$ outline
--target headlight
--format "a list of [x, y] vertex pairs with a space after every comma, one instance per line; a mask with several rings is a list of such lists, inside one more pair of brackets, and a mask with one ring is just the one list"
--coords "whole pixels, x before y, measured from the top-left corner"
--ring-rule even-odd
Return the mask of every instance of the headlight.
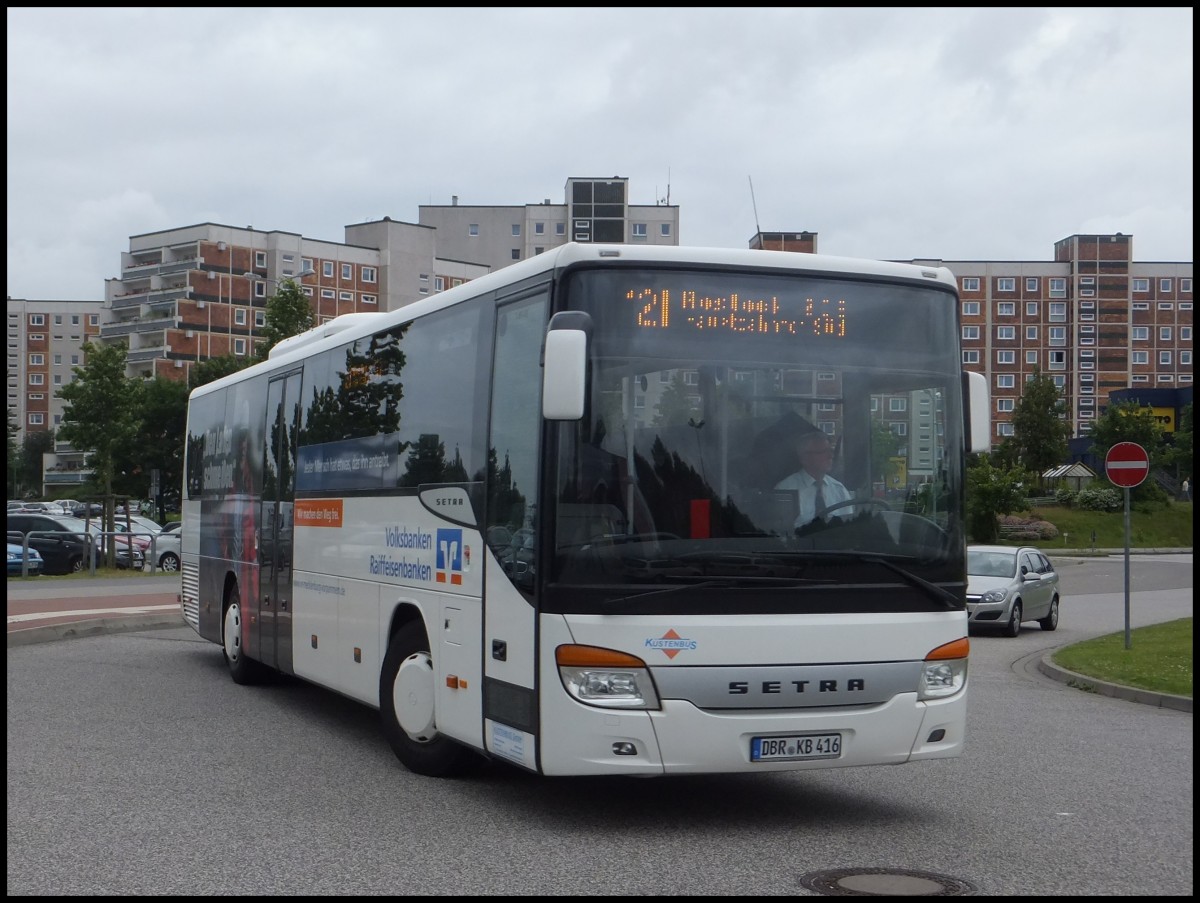
[[969, 649], [969, 640], [965, 637], [936, 648], [927, 655], [922, 668], [918, 690], [918, 699], [923, 700], [947, 697], [959, 692], [966, 683]]
[[981, 595], [979, 602], [985, 604], [1000, 603], [1004, 602], [1007, 596], [1007, 592], [1003, 590], [991, 590]]
[[618, 651], [588, 646], [565, 645], [556, 648], [556, 660], [562, 682], [568, 694], [581, 703], [604, 708], [644, 709], [660, 709], [660, 703], [648, 668], [641, 659]]

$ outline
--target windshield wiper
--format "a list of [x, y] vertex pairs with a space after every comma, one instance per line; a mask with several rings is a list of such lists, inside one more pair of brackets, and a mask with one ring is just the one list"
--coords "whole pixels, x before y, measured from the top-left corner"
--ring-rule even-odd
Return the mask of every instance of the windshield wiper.
[[856, 561], [880, 566], [898, 575], [908, 584], [921, 590], [933, 600], [944, 605], [949, 609], [953, 610], [962, 608], [962, 602], [952, 593], [940, 586], [929, 581], [881, 556], [864, 554], [859, 552], [836, 550], [823, 550], [819, 551], [796, 551], [782, 554], [797, 555], [809, 558], [825, 558]]

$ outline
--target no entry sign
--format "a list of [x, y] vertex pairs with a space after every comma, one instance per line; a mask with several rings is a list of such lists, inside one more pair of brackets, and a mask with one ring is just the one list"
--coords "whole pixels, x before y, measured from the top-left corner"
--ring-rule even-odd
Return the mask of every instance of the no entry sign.
[[1106, 456], [1105, 463], [1107, 477], [1116, 487], [1131, 488], [1138, 486], [1146, 479], [1149, 469], [1148, 455], [1145, 449], [1137, 443], [1129, 442], [1119, 442], [1110, 448]]

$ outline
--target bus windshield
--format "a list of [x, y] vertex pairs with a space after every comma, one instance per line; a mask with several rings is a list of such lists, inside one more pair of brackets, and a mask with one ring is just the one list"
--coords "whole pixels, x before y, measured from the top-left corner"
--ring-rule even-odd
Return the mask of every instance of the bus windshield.
[[[591, 319], [589, 404], [583, 420], [556, 425], [553, 559], [543, 606], [559, 610], [671, 611], [681, 597], [710, 609], [744, 611], [757, 590], [764, 610], [935, 609], [962, 604], [963, 423], [956, 296], [943, 285], [769, 271], [744, 272], [632, 268], [576, 271], [568, 277], [559, 305], [586, 312]], [[885, 600], [877, 588], [885, 584], [898, 590]]]

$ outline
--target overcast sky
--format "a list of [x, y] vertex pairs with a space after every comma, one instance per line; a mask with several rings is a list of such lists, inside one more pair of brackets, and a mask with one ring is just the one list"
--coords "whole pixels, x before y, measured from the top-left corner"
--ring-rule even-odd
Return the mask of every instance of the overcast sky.
[[821, 253], [889, 259], [1051, 260], [1055, 241], [1075, 233], [1131, 233], [1137, 261], [1193, 260], [1193, 12], [1191, 8], [836, 9], [484, 8], [369, 10], [359, 8], [37, 9], [8, 7], [8, 296], [34, 299], [102, 299], [132, 235], [209, 221], [342, 242], [344, 225], [384, 217], [416, 223], [420, 204], [504, 205], [564, 201], [568, 177], [627, 177], [634, 205], [666, 198], [680, 207], [680, 244], [743, 248], [756, 231], [815, 231]]

